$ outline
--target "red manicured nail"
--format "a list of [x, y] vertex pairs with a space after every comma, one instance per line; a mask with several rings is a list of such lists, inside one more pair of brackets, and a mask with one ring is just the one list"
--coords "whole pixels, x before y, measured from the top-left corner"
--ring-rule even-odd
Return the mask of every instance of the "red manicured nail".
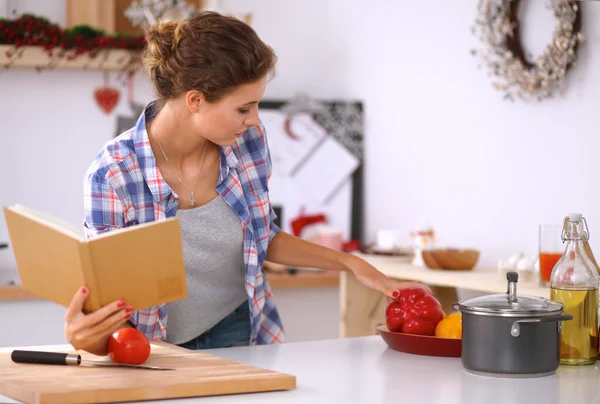
[[86, 287], [82, 287], [81, 290], [82, 293], [84, 294], [88, 292], [87, 288]]
[[396, 298], [398, 298], [400, 294], [398, 291], [394, 291], [393, 293], [393, 297]]
[[121, 300], [120, 299], [117, 303], [118, 308], [119, 307], [123, 307], [125, 304], [125, 302]]
[[131, 314], [128, 314], [125, 316], [125, 320], [127, 320], [131, 318]]
[[126, 312], [130, 312], [134, 309], [133, 308], [132, 306], [128, 306], [125, 310]]

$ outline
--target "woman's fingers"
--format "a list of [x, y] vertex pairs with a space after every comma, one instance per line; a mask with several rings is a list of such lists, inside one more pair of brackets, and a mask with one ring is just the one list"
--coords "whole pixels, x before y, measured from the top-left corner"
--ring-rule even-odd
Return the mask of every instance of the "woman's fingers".
[[390, 281], [382, 291], [387, 297], [389, 302], [399, 297], [400, 293], [403, 289], [412, 288], [421, 288], [428, 292], [429, 294], [433, 295], [432, 291], [427, 285], [417, 282], [404, 282], [393, 280]]
[[393, 287], [400, 291], [403, 289], [412, 288], [421, 288], [425, 290], [429, 293], [433, 295], [433, 293], [431, 289], [426, 285], [422, 283], [418, 282], [409, 282], [393, 281]]
[[399, 297], [399, 289], [396, 283], [387, 282], [382, 288], [380, 288], [381, 292], [383, 292], [389, 302]]
[[115, 313], [119, 312], [123, 313], [126, 306], [126, 302], [119, 300], [108, 304], [90, 314], [86, 315], [81, 320], [76, 322], [71, 325], [71, 332], [75, 334], [79, 333], [84, 330], [94, 327], [99, 324], [103, 322]]
[[114, 313], [109, 317], [98, 323], [93, 326], [84, 329], [78, 334], [78, 338], [82, 340], [95, 340], [106, 336], [111, 334], [118, 329], [119, 329], [129, 316], [130, 312], [125, 310], [121, 310]]
[[124, 310], [126, 307], [126, 303], [122, 300], [118, 300], [113, 302], [106, 305], [85, 317], [87, 318], [83, 321], [86, 327], [91, 327], [97, 324], [102, 322], [106, 319], [111, 316], [116, 312]]
[[78, 289], [74, 295], [68, 308], [65, 314], [65, 319], [67, 322], [73, 320], [78, 314], [82, 314], [83, 307], [84, 303], [87, 298], [89, 290], [86, 286], [82, 286], [82, 287]]

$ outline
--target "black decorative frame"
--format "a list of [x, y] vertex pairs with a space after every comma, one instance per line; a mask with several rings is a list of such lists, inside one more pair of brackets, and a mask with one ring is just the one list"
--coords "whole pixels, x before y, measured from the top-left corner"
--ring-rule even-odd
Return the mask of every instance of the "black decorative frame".
[[[316, 122], [324, 126], [325, 130], [343, 144], [349, 139], [360, 146], [360, 153], [352, 152], [361, 162], [352, 177], [352, 194], [351, 217], [351, 232], [350, 236], [352, 240], [356, 240], [363, 244], [364, 239], [364, 123], [359, 130], [340, 133], [335, 131], [329, 131], [327, 127], [327, 121], [321, 112], [314, 112], [312, 115]], [[328, 100], [329, 101], [316, 100], [327, 108], [329, 113], [335, 115], [337, 108], [341, 105], [351, 104], [364, 115], [364, 108], [362, 102], [356, 101]], [[270, 99], [259, 102], [259, 111], [262, 109], [279, 109], [289, 102], [277, 99]], [[342, 137], [348, 137], [348, 139], [340, 138]], [[360, 122], [365, 122], [363, 118]]]

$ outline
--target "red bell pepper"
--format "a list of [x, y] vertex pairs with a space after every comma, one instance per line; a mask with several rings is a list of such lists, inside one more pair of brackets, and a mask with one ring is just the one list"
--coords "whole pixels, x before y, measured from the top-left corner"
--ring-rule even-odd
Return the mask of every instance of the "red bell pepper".
[[386, 310], [386, 323], [390, 331], [411, 334], [428, 335], [433, 336], [437, 325], [443, 318], [444, 314], [438, 300], [424, 289], [420, 288], [408, 288], [402, 290], [397, 300], [389, 304]]

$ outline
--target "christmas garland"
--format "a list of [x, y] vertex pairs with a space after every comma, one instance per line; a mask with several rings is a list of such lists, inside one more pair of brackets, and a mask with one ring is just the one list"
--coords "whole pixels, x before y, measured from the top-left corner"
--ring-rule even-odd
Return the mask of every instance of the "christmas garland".
[[480, 0], [476, 22], [473, 32], [487, 47], [487, 52], [472, 50], [473, 55], [479, 54], [488, 67], [491, 74], [501, 78], [493, 83], [494, 88], [505, 92], [505, 99], [540, 100], [551, 97], [564, 91], [566, 74], [568, 70], [576, 65], [576, 51], [583, 38], [581, 31], [581, 7], [573, 0], [554, 0], [552, 5], [557, 22], [552, 43], [547, 46], [544, 53], [533, 63], [526, 59], [520, 39], [520, 27], [518, 15], [520, 0]]
[[0, 45], [13, 45], [12, 49], [5, 51], [5, 56], [13, 61], [21, 55], [26, 46], [41, 46], [49, 57], [64, 58], [69, 61], [86, 54], [91, 58], [95, 58], [101, 51], [118, 49], [135, 51], [132, 55], [132, 60], [127, 64], [128, 69], [135, 65], [139, 53], [145, 44], [145, 36], [133, 36], [118, 34], [109, 36], [102, 31], [93, 28], [87, 25], [78, 25], [66, 30], [55, 24], [51, 23], [46, 19], [29, 14], [25, 14], [15, 20], [5, 19], [0, 19]]

